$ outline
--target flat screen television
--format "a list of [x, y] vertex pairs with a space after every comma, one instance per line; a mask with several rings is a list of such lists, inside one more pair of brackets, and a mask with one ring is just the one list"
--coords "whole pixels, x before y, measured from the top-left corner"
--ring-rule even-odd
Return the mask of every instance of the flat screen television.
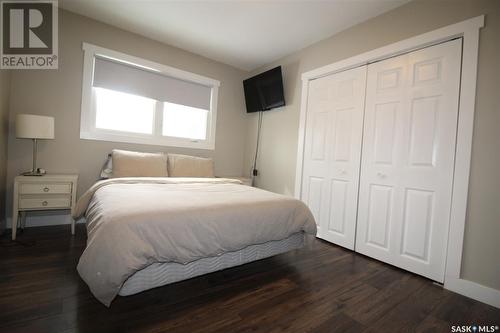
[[282, 76], [281, 66], [279, 66], [250, 78], [243, 81], [247, 113], [271, 110], [271, 109], [283, 106], [285, 105]]

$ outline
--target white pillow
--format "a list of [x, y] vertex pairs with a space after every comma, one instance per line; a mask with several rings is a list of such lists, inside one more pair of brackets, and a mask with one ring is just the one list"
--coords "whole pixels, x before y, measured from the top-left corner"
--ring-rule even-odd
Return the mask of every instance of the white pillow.
[[113, 177], [117, 178], [120, 177], [168, 177], [167, 160], [167, 155], [162, 153], [147, 153], [119, 150], [112, 150], [112, 159]]
[[212, 158], [204, 158], [192, 156], [176, 154], [168, 154], [168, 170], [170, 177], [196, 177], [211, 178], [215, 177], [214, 174], [214, 164]]

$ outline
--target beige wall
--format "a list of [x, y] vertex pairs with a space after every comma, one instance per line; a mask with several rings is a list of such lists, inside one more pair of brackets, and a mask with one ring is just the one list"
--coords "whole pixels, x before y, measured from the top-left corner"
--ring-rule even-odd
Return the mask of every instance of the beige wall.
[[[257, 180], [258, 186], [272, 191], [293, 195], [296, 159], [301, 86], [300, 75], [304, 72], [410, 37], [479, 15], [486, 14], [486, 27], [481, 31], [477, 96], [468, 210], [462, 271], [463, 278], [500, 290], [500, 242], [498, 238], [500, 234], [500, 178], [497, 173], [500, 168], [500, 91], [500, 0], [471, 0], [441, 1], [417, 0], [356, 26], [260, 69], [256, 72], [279, 65], [283, 65], [287, 106], [281, 109], [265, 113], [262, 128], [262, 142], [259, 167], [260, 175]], [[254, 147], [256, 127], [256, 115], [246, 115], [249, 120], [245, 158], [245, 171], [250, 168]]]
[[[40, 141], [39, 146], [38, 165], [49, 172], [79, 173], [79, 195], [90, 186], [97, 178], [107, 153], [115, 148], [145, 151], [164, 151], [214, 157], [216, 175], [241, 175], [246, 125], [245, 120], [242, 81], [245, 72], [191, 53], [110, 26], [70, 12], [61, 11], [59, 19], [59, 70], [19, 70], [12, 73], [11, 103], [7, 186], [8, 186], [7, 210], [10, 216], [13, 177], [21, 172], [30, 169], [32, 143], [28, 140], [16, 139], [13, 126], [16, 113], [33, 113], [55, 117], [55, 140]], [[184, 149], [175, 149], [166, 147], [84, 140], [79, 139], [81, 91], [83, 60], [82, 42], [87, 42], [216, 79], [220, 81], [215, 151]]]
[[4, 230], [5, 204], [6, 180], [7, 158], [8, 125], [9, 117], [9, 105], [10, 87], [11, 73], [7, 70], [0, 70], [0, 234]]

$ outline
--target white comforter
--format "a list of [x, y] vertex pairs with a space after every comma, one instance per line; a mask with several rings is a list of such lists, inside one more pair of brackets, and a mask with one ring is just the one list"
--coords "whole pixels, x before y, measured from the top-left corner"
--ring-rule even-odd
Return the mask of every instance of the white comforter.
[[75, 218], [86, 216], [88, 235], [87, 246], [80, 259], [77, 270], [97, 299], [108, 307], [128, 277], [155, 262], [170, 262], [187, 263], [203, 257], [215, 256], [225, 252], [239, 250], [247, 246], [286, 238], [295, 233], [302, 231], [311, 234], [316, 234], [316, 225], [313, 217], [306, 205], [299, 200], [243, 185], [238, 180], [222, 179], [168, 178], [121, 178], [98, 182], [81, 197], [73, 214]]

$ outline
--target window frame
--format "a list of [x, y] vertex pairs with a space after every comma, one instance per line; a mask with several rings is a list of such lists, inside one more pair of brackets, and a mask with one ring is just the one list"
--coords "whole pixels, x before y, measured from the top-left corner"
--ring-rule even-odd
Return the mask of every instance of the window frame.
[[[81, 139], [154, 145], [187, 148], [214, 150], [215, 146], [218, 92], [221, 83], [217, 80], [168, 66], [84, 42], [82, 46], [84, 54], [81, 111], [80, 134]], [[162, 109], [163, 101], [156, 102], [152, 135], [137, 133], [96, 128], [96, 100], [94, 90], [92, 86], [96, 56], [144, 68], [170, 77], [211, 87], [211, 101], [207, 121], [207, 134], [205, 140], [199, 140], [165, 136], [161, 135], [162, 121]]]

